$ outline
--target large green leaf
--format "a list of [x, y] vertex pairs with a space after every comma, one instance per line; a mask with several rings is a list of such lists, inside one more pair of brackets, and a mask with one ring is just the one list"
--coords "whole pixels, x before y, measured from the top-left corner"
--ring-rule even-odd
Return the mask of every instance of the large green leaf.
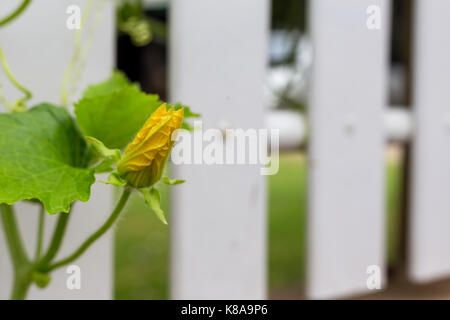
[[24, 113], [6, 114], [0, 114], [0, 203], [11, 204], [24, 199], [38, 199], [43, 203], [47, 212], [51, 214], [69, 211], [70, 205], [74, 200], [88, 201], [90, 194], [90, 188], [95, 179], [93, 170], [84, 168], [87, 162], [87, 151], [86, 144], [76, 127], [72, 118], [65, 109], [46, 104], [42, 104]]
[[85, 97], [75, 104], [75, 113], [79, 124], [85, 135], [93, 137], [103, 142], [106, 147], [113, 149], [122, 149], [131, 141], [147, 119], [157, 108], [162, 103], [158, 99], [158, 95], [151, 95], [141, 92], [136, 86], [130, 85], [117, 90], [111, 91], [106, 94], [102, 94], [91, 97]]

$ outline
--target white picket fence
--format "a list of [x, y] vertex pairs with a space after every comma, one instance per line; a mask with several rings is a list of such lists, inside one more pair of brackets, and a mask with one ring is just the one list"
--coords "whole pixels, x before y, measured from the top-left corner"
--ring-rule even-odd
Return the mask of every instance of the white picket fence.
[[[314, 57], [309, 94], [311, 133], [309, 141], [307, 295], [311, 298], [338, 298], [367, 292], [368, 266], [380, 267], [383, 286], [387, 285], [385, 279], [386, 261], [385, 246], [384, 151], [387, 134], [398, 135], [399, 130], [386, 131], [387, 93], [389, 67], [391, 0], [309, 0], [309, 21]], [[267, 228], [265, 179], [255, 166], [186, 165], [174, 167], [174, 175], [190, 181], [172, 191], [171, 242], [171, 297], [177, 299], [267, 299]], [[266, 70], [270, 6], [269, 0], [172, 0], [170, 4], [170, 81], [171, 101], [182, 101], [201, 113], [204, 127], [256, 128], [265, 127], [262, 87]], [[412, 119], [413, 129], [410, 133], [408, 115], [388, 113], [387, 128], [399, 118], [407, 127], [400, 132], [401, 140], [411, 136], [413, 146], [411, 175], [412, 185], [409, 239], [409, 273], [413, 281], [426, 282], [450, 275], [450, 176], [450, 39], [448, 35], [450, 28], [450, 0], [416, 0], [415, 16], [413, 106]], [[71, 54], [72, 31], [65, 29], [66, 7], [76, 1], [39, 0], [22, 17], [0, 33], [0, 40], [18, 77], [37, 92], [36, 101], [47, 99], [57, 102], [58, 82]], [[45, 293], [33, 290], [31, 298], [110, 298], [112, 293], [112, 245], [110, 236], [94, 246], [80, 262], [85, 278], [80, 292], [66, 289], [64, 271], [60, 272]], [[107, 76], [113, 67], [114, 13], [110, 2], [90, 55], [83, 83], [96, 81]], [[111, 203], [111, 198], [105, 189], [92, 204], [77, 208], [64, 250], [68, 251], [101, 222]], [[0, 297], [6, 299], [11, 277], [6, 251], [2, 240], [0, 244]], [[29, 245], [34, 238], [35, 213], [26, 211], [20, 221]], [[381, 29], [369, 29], [366, 25], [370, 5], [380, 7]], [[9, 6], [1, 3], [0, 10]]]

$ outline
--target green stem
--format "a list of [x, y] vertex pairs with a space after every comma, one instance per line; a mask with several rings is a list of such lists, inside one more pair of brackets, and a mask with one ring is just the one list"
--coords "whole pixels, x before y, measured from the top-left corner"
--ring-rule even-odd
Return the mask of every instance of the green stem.
[[57, 224], [54, 230], [51, 242], [49, 248], [43, 258], [39, 261], [38, 266], [46, 266], [51, 262], [58, 252], [62, 244], [62, 242], [66, 229], [68, 221], [70, 216], [71, 210], [67, 213], [63, 212], [59, 213]]
[[14, 107], [12, 111], [18, 112], [27, 110], [26, 109], [26, 107], [25, 102], [31, 99], [32, 95], [30, 91], [23, 86], [14, 76], [11, 71], [7, 62], [6, 57], [1, 47], [0, 48], [0, 59], [4, 70], [8, 78], [16, 87], [18, 89], [23, 92], [25, 96], [14, 103]]
[[14, 271], [14, 278], [13, 289], [11, 299], [17, 299], [21, 300], [25, 299], [27, 293], [32, 281], [32, 267], [26, 255], [20, 236], [14, 212], [13, 207], [5, 204], [0, 204], [1, 216], [8, 247], [12, 262]]
[[16, 271], [14, 279], [13, 288], [11, 296], [12, 301], [13, 300], [25, 300], [29, 289], [32, 283], [32, 268], [29, 266], [25, 268], [23, 267], [17, 271], [16, 269]]
[[54, 263], [54, 264], [47, 267], [45, 266], [41, 267], [39, 270], [45, 273], [53, 270], [70, 263], [75, 260], [80, 256], [98, 239], [110, 229], [115, 222], [119, 216], [125, 205], [131, 193], [131, 189], [125, 188], [115, 208], [106, 222], [85, 241], [74, 253], [63, 259]]
[[31, 0], [24, 0], [19, 7], [8, 16], [0, 20], [0, 27], [4, 26], [5, 25], [13, 20], [19, 16], [26, 8], [31, 2]]
[[0, 204], [2, 222], [6, 238], [9, 251], [13, 264], [15, 270], [17, 270], [23, 265], [28, 263], [28, 259], [26, 255], [18, 229], [16, 219], [14, 213], [13, 207], [6, 204]]
[[43, 238], [44, 229], [45, 225], [45, 212], [44, 205], [40, 204], [39, 221], [37, 236], [37, 242], [35, 256], [35, 261], [38, 261], [40, 258], [42, 250]]

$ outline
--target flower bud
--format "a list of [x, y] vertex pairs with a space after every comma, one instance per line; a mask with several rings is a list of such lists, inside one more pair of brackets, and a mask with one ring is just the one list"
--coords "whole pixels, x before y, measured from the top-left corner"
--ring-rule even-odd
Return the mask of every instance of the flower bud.
[[133, 141], [128, 145], [122, 158], [117, 167], [118, 173], [122, 179], [126, 180], [129, 185], [138, 188], [142, 188], [149, 187], [160, 180], [168, 157], [174, 142], [172, 139], [172, 133], [181, 126], [183, 118], [183, 108], [176, 111], [172, 108], [167, 111], [164, 103], [152, 114], [138, 133]]

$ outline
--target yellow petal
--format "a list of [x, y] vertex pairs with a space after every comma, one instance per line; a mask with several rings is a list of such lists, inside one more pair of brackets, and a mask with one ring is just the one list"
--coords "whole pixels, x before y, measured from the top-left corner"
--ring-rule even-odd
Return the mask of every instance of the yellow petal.
[[145, 123], [134, 139], [126, 149], [123, 157], [118, 166], [118, 171], [121, 176], [128, 181], [130, 185], [137, 187], [147, 187], [153, 184], [160, 179], [165, 166], [166, 161], [173, 145], [172, 134], [175, 130], [180, 128], [183, 120], [183, 109], [175, 110], [171, 109], [167, 110], [165, 103], [155, 111]]

